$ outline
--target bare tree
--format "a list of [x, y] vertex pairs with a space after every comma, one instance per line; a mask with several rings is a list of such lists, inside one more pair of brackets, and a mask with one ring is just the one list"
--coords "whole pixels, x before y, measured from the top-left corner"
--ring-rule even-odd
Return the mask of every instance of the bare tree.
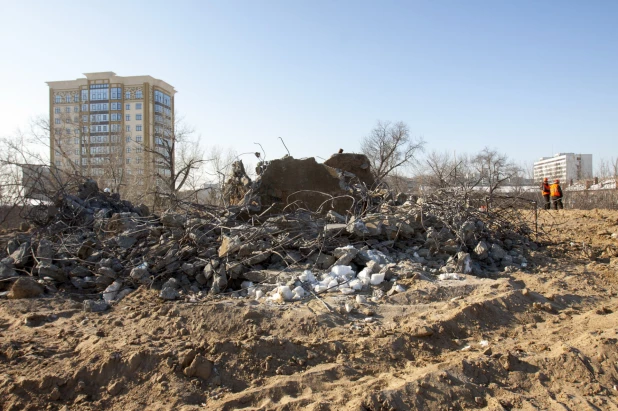
[[490, 196], [501, 186], [515, 178], [520, 177], [520, 168], [505, 155], [487, 147], [485, 147], [482, 151], [473, 158], [472, 163], [482, 182], [487, 185]]
[[414, 162], [419, 151], [423, 149], [425, 142], [421, 139], [413, 139], [410, 135], [408, 126], [403, 122], [392, 123], [387, 121], [378, 121], [376, 125], [369, 135], [364, 138], [361, 143], [361, 150], [367, 156], [370, 161], [376, 180], [381, 181], [394, 170], [400, 167]]
[[176, 120], [173, 128], [155, 124], [155, 141], [154, 148], [143, 149], [152, 156], [152, 172], [155, 182], [153, 193], [157, 200], [172, 204], [184, 200], [180, 192], [188, 189], [193, 194], [204, 184], [200, 172], [203, 166], [208, 160], [204, 158], [204, 151], [200, 148], [198, 139], [194, 137], [194, 129], [185, 123], [182, 117], [175, 116]]
[[434, 151], [429, 154], [425, 160], [426, 165], [424, 169], [424, 184], [432, 189], [455, 189], [460, 192], [464, 193], [468, 193], [475, 189], [481, 183], [482, 178], [476, 171], [469, 156], [464, 154], [450, 156], [447, 152], [441, 153]]
[[601, 158], [598, 163], [598, 164], [596, 168], [596, 177], [601, 178], [606, 178], [611, 177], [615, 174], [613, 169], [614, 164], [613, 158], [612, 160], [608, 160], [604, 158]]

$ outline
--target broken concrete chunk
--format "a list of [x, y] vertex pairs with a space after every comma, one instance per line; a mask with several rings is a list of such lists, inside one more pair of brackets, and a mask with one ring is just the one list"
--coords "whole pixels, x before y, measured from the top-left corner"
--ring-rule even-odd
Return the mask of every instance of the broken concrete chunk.
[[68, 280], [66, 273], [59, 267], [53, 264], [49, 263], [42, 263], [37, 266], [37, 271], [39, 278], [50, 278], [56, 281], [60, 282], [64, 282]]
[[159, 294], [159, 297], [164, 300], [175, 300], [179, 298], [180, 298], [180, 294], [177, 289], [169, 287], [163, 287]]
[[240, 249], [242, 243], [238, 237], [231, 237], [226, 235], [222, 235], [222, 240], [219, 249], [218, 253], [219, 257], [223, 257], [228, 255], [228, 254], [236, 252]]
[[463, 252], [459, 252], [457, 255], [456, 271], [460, 273], [469, 274], [472, 272], [472, 260], [470, 256], [470, 254]]
[[479, 241], [474, 250], [474, 252], [478, 259], [483, 260], [487, 258], [488, 257], [490, 248], [489, 247], [485, 241]]
[[106, 301], [102, 300], [85, 300], [83, 303], [83, 310], [87, 312], [102, 312], [108, 309], [109, 305]]
[[179, 214], [168, 210], [161, 215], [161, 222], [164, 227], [177, 228], [184, 228], [187, 218], [185, 215]]
[[501, 261], [506, 255], [506, 254], [505, 250], [500, 247], [500, 246], [496, 244], [492, 244], [491, 248], [490, 253], [491, 258], [496, 261]]
[[30, 242], [24, 242], [9, 256], [13, 259], [14, 263], [13, 263], [16, 268], [23, 268], [30, 262], [32, 255], [31, 250], [31, 246]]
[[2, 279], [12, 277], [16, 275], [16, 273], [13, 267], [13, 260], [10, 258], [5, 258], [0, 261], [0, 279]]
[[43, 288], [35, 281], [31, 278], [27, 277], [21, 277], [14, 282], [8, 295], [8, 299], [13, 299], [30, 298], [37, 297], [43, 294]]

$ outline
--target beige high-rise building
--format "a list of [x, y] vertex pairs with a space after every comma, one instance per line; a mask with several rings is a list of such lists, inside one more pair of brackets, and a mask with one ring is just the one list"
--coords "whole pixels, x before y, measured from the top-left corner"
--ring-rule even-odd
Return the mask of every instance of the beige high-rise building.
[[83, 175], [97, 180], [101, 188], [105, 187], [124, 194], [131, 194], [152, 192], [156, 186], [163, 187], [163, 179], [171, 174], [169, 156], [173, 156], [174, 116], [174, 101], [175, 89], [164, 81], [148, 76], [121, 77], [112, 72], [84, 73], [85, 77], [74, 80], [46, 82], [50, 88], [50, 151], [52, 165], [67, 173]]

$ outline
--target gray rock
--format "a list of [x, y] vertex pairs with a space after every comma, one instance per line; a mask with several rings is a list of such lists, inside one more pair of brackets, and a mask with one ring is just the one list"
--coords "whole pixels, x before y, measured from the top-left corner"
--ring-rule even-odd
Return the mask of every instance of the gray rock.
[[68, 280], [66, 273], [59, 267], [53, 264], [49, 263], [42, 263], [37, 266], [37, 273], [39, 278], [43, 278], [47, 277], [59, 282], [64, 282]]
[[224, 266], [221, 266], [213, 276], [213, 282], [211, 290], [211, 293], [217, 294], [226, 290], [228, 284], [226, 271]]
[[175, 300], [181, 297], [177, 289], [170, 287], [163, 287], [159, 295], [160, 298], [164, 300]]
[[72, 269], [71, 270], [69, 274], [70, 277], [86, 277], [91, 275], [91, 272], [85, 267], [81, 266], [77, 266]]
[[184, 228], [187, 218], [186, 216], [170, 211], [167, 211], [161, 215], [161, 222], [163, 226], [173, 228]]
[[45, 239], [41, 239], [37, 248], [37, 259], [42, 262], [46, 262], [51, 263], [54, 254], [54, 250], [53, 250], [51, 241]]
[[92, 197], [96, 196], [99, 192], [99, 188], [97, 182], [91, 179], [87, 179], [83, 184], [79, 186], [78, 192], [78, 196], [81, 200], [85, 200]]
[[191, 277], [194, 277], [196, 273], [197, 269], [194, 264], [187, 263], [183, 263], [181, 267], [181, 270], [187, 275]]
[[13, 259], [15, 268], [24, 268], [30, 261], [32, 256], [31, 251], [30, 242], [25, 241], [9, 256]]
[[12, 277], [16, 275], [16, 272], [14, 271], [13, 264], [13, 260], [10, 258], [5, 258], [0, 261], [0, 279], [2, 279]]
[[243, 264], [236, 262], [231, 262], [226, 264], [226, 271], [230, 278], [233, 279], [239, 278], [247, 269]]
[[16, 240], [12, 239], [13, 240], [9, 240], [7, 244], [7, 254], [10, 255], [14, 253], [19, 247], [19, 243]]
[[133, 237], [125, 235], [121, 235], [117, 237], [116, 238], [116, 244], [120, 247], [126, 249], [128, 249], [132, 247], [137, 241], [137, 239]]
[[391, 258], [380, 251], [371, 249], [369, 250], [360, 250], [355, 260], [360, 265], [366, 265], [370, 261], [374, 261], [381, 265], [385, 265], [389, 263], [393, 262]]
[[371, 234], [370, 231], [363, 222], [362, 220], [358, 219], [353, 219], [347, 224], [346, 229], [348, 233], [353, 234], [360, 237], [367, 236]]
[[99, 275], [104, 276], [113, 279], [117, 278], [117, 273], [112, 268], [103, 266], [104, 267], [101, 267], [97, 270]]
[[459, 252], [457, 255], [456, 272], [467, 274], [470, 274], [472, 271], [472, 260], [470, 256], [470, 254], [463, 252]]
[[267, 260], [271, 257], [272, 253], [271, 252], [263, 251], [257, 251], [251, 254], [251, 256], [245, 260], [244, 259], [244, 264], [251, 266], [259, 264]]
[[332, 252], [333, 256], [338, 258], [334, 265], [349, 265], [359, 252], [359, 250], [352, 246], [347, 246], [345, 247], [341, 247], [337, 248]]
[[334, 264], [337, 259], [333, 256], [325, 253], [320, 253], [316, 251], [308, 257], [307, 262], [313, 265], [319, 269], [326, 269], [330, 267]]
[[500, 247], [500, 246], [496, 244], [492, 244], [490, 252], [490, 256], [493, 260], [497, 261], [501, 261], [506, 255], [506, 254], [505, 250]]
[[201, 285], [203, 286], [207, 284], [208, 280], [205, 276], [203, 272], [199, 272], [195, 277], [196, 281]]
[[173, 278], [168, 279], [163, 285], [162, 288], [169, 288], [176, 289], [180, 288], [180, 285], [177, 279]]
[[485, 241], [479, 241], [474, 250], [474, 252], [476, 256], [479, 260], [483, 260], [487, 258], [488, 257], [490, 248], [489, 247]]
[[108, 309], [109, 305], [106, 301], [102, 300], [85, 300], [83, 303], [83, 310], [87, 312], [102, 312]]

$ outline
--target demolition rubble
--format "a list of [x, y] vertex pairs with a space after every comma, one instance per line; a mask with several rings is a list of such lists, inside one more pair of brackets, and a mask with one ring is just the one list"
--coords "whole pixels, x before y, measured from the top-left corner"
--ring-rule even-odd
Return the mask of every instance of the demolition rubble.
[[246, 175], [242, 162], [236, 162], [224, 190], [229, 207], [180, 205], [159, 215], [152, 214], [145, 205], [134, 205], [100, 189], [94, 181], [87, 180], [75, 194], [62, 193], [48, 206], [40, 206], [32, 220], [34, 228], [14, 234], [0, 257], [0, 295], [5, 298], [18, 299], [65, 292], [83, 296], [84, 311], [105, 311], [139, 287], [153, 290], [161, 300], [199, 301], [227, 296], [257, 300], [264, 303], [278, 304], [319, 298], [326, 294], [352, 298], [359, 302], [380, 300], [383, 296], [405, 291], [398, 279], [456, 280], [465, 275], [498, 278], [502, 273], [527, 268], [526, 252], [537, 245], [529, 239], [530, 231], [526, 226], [507, 221], [474, 205], [469, 199], [439, 192], [429, 197], [417, 198], [394, 194], [373, 182], [366, 157], [356, 154], [337, 154], [321, 165], [312, 158], [298, 159], [287, 157], [258, 165], [258, 178], [254, 182]]

